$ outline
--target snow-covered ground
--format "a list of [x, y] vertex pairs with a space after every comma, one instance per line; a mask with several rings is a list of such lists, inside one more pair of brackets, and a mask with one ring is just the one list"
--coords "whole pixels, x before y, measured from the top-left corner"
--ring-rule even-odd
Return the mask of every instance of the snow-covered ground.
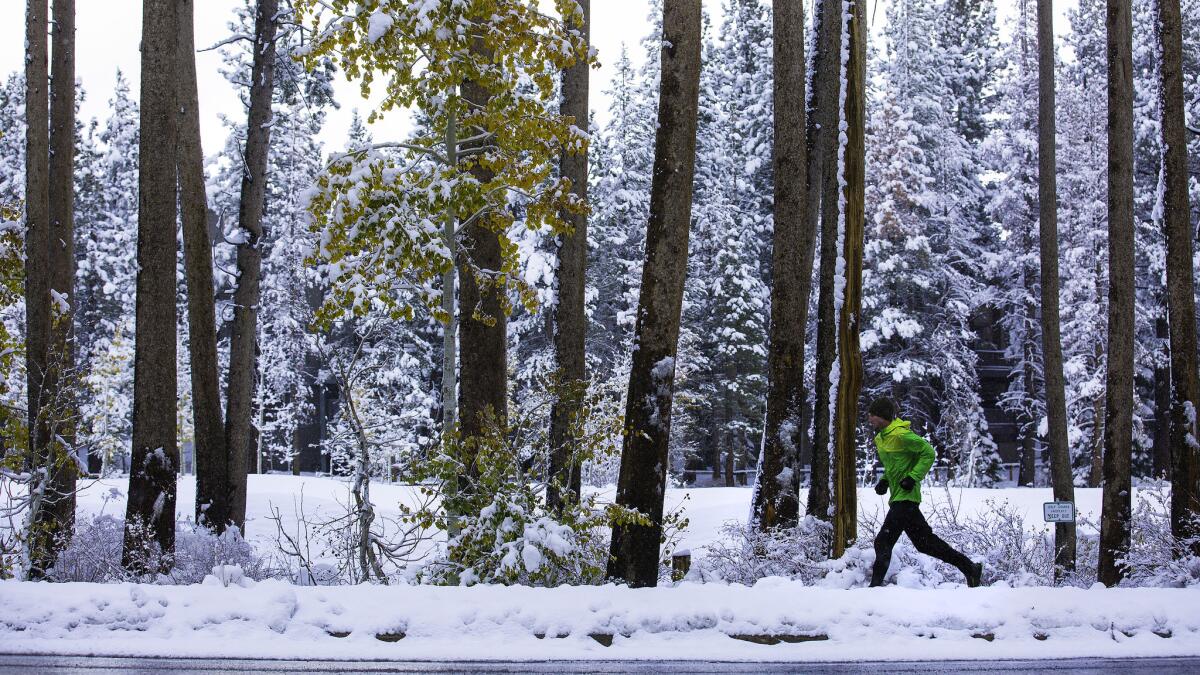
[[[260, 545], [274, 545], [277, 527], [270, 517], [277, 508], [285, 527], [293, 527], [301, 510], [309, 520], [342, 513], [349, 497], [347, 483], [334, 478], [271, 474], [249, 476], [246, 534], [247, 540]], [[730, 521], [745, 521], [749, 512], [750, 488], [667, 489], [666, 510], [683, 509], [689, 523], [679, 540], [679, 546], [701, 553], [703, 547], [718, 539], [721, 526]], [[1024, 514], [1027, 523], [1041, 523], [1042, 504], [1053, 499], [1049, 488], [1010, 488], [998, 489], [925, 487], [925, 508], [938, 504], [951, 504], [965, 516], [985, 510], [988, 502], [1007, 502]], [[78, 496], [78, 514], [81, 519], [101, 512], [120, 517], [124, 515], [127, 478], [92, 481], [83, 486]], [[411, 486], [374, 482], [371, 487], [372, 499], [381, 517], [397, 515], [399, 503], [416, 506], [418, 494]], [[1101, 489], [1076, 488], [1077, 509], [1080, 519], [1099, 520]], [[192, 476], [183, 476], [178, 483], [177, 517], [182, 520], [191, 518], [194, 512], [195, 482]], [[859, 490], [860, 519], [881, 519], [886, 509], [886, 499], [865, 488]], [[611, 500], [614, 489], [610, 488], [601, 492]]]
[[[224, 579], [211, 576], [201, 585], [71, 584], [0, 582], [0, 651], [14, 653], [295, 658], [508, 659], [866, 660], [1174, 656], [1200, 656], [1200, 588], [966, 588], [955, 582], [924, 589], [905, 582], [881, 589], [816, 587], [777, 577], [766, 578], [751, 587], [690, 581], [649, 590], [606, 586], [556, 588], [389, 586], [297, 587], [278, 580], [255, 582], [224, 569]], [[340, 513], [347, 486], [331, 478], [250, 476], [247, 534], [259, 547], [274, 547], [276, 526], [267, 518], [277, 507], [287, 527], [295, 523], [301, 489], [307, 517]], [[668, 508], [682, 504], [690, 524], [679, 543], [700, 557], [725, 522], [745, 519], [750, 493], [745, 487], [668, 491]], [[927, 507], [949, 500], [964, 516], [988, 509], [988, 501], [1005, 501], [1023, 513], [1030, 526], [1041, 527], [1041, 504], [1051, 498], [1047, 489], [938, 489], [927, 492]], [[124, 514], [124, 480], [105, 480], [88, 485], [78, 497], [81, 518], [97, 513]], [[381, 512], [395, 512], [397, 502], [415, 503], [416, 493], [410, 487], [376, 484], [371, 492]], [[180, 481], [178, 515], [184, 519], [191, 513], [195, 482], [187, 476]], [[1099, 509], [1100, 490], [1077, 490], [1080, 515], [1094, 517]], [[860, 495], [860, 512], [866, 520], [882, 511], [885, 501], [865, 489]]]
[[[526, 660], [531, 659], [894, 660], [1168, 656], [1200, 655], [1200, 591], [1179, 589], [982, 588], [921, 590], [902, 588], [836, 590], [808, 587], [774, 577], [752, 587], [683, 583], [677, 586], [635, 590], [622, 587], [443, 587], [415, 586], [295, 587], [276, 580], [225, 587], [212, 577], [202, 586], [0, 583], [0, 651], [30, 653], [305, 658], [482, 659]], [[733, 636], [783, 642], [774, 645], [747, 641]]]

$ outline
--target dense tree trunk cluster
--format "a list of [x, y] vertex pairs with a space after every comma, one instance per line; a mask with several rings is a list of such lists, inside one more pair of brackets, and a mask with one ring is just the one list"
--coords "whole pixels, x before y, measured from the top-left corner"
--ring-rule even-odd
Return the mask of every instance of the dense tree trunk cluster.
[[[405, 460], [454, 442], [466, 449], [446, 491], [479, 490], [483, 444], [525, 442], [524, 413], [545, 393], [538, 447], [519, 467], [521, 479], [543, 476], [545, 513], [562, 518], [583, 499], [583, 426], [597, 399], [624, 408], [614, 521], [605, 574], [634, 586], [654, 586], [660, 577], [668, 472], [710, 470], [714, 481], [736, 486], [743, 469], [757, 470], [749, 527], [775, 537], [798, 537], [805, 512], [831, 533], [831, 555], [841, 557], [859, 537], [857, 491], [873, 466], [860, 408], [868, 397], [890, 395], [937, 448], [947, 478], [992, 484], [1001, 465], [983, 401], [1011, 414], [1020, 486], [1038, 485], [1045, 456], [1055, 501], [1073, 503], [1075, 482], [1103, 488], [1097, 579], [1117, 586], [1133, 541], [1133, 474], [1149, 467], [1171, 479], [1171, 533], [1200, 549], [1200, 443], [1193, 202], [1188, 127], [1189, 73], [1200, 57], [1195, 5], [1172, 0], [1082, 0], [1072, 14], [1071, 61], [1056, 63], [1053, 0], [1021, 0], [1011, 46], [1000, 47], [993, 2], [956, 0], [898, 3], [886, 11], [899, 25], [878, 80], [868, 69], [868, 4], [815, 0], [811, 43], [801, 0], [731, 0], [720, 44], [705, 35], [701, 0], [663, 0], [642, 70], [619, 58], [610, 132], [591, 135], [589, 61], [561, 56], [591, 42], [592, 3], [564, 24], [512, 3], [536, 39], [518, 46], [495, 43], [492, 29], [529, 38], [491, 15], [459, 47], [454, 73], [423, 105], [421, 143], [373, 143], [357, 117], [348, 152], [327, 161], [317, 138], [324, 112], [281, 119], [279, 109], [330, 95], [334, 61], [292, 48], [291, 13], [350, 2], [258, 0], [239, 14], [252, 47], [231, 61], [247, 73], [245, 138], [233, 135], [210, 192], [201, 137], [192, 0], [143, 0], [139, 109], [118, 89], [108, 154], [136, 159], [136, 205], [124, 221], [82, 198], [78, 185], [118, 179], [79, 163], [97, 161], [76, 120], [75, 0], [27, 0], [24, 84], [24, 191], [24, 346], [28, 437], [18, 478], [29, 483], [28, 575], [45, 577], [72, 535], [81, 449], [120, 437], [131, 462], [121, 564], [137, 574], [166, 573], [174, 565], [176, 488], [190, 402], [199, 524], [217, 532], [246, 526], [247, 473], [267, 469], [264, 435], [283, 437], [293, 460], [306, 448], [298, 418], [354, 432], [345, 452], [321, 448], [356, 477], [359, 554], [373, 556], [368, 484], [378, 464], [395, 481]], [[335, 342], [367, 361], [337, 416], [324, 407], [334, 383], [324, 381], [315, 352]], [[1076, 524], [1056, 523], [1054, 570], [1058, 582], [1077, 572]], [[362, 38], [400, 52], [426, 36], [374, 18]], [[329, 213], [358, 215], [285, 236], [274, 224], [329, 216], [297, 196], [316, 183]], [[540, 88], [542, 102], [507, 89], [512, 63], [536, 53], [548, 69], [518, 86]], [[383, 335], [363, 328], [386, 305], [392, 322], [411, 321], [423, 302], [438, 309], [425, 325]], [[999, 354], [1003, 394], [983, 385], [982, 344]], [[533, 248], [552, 274], [523, 286], [519, 257]], [[237, 214], [227, 249], [214, 245], [211, 211]], [[428, 168], [413, 193], [387, 192], [403, 182], [397, 160]], [[512, 298], [546, 290], [549, 317], [533, 319]], [[89, 256], [113, 250], [137, 258], [118, 273], [92, 265]], [[178, 229], [181, 224], [187, 324], [179, 322]], [[131, 411], [84, 412], [81, 391], [111, 407], [131, 398]], [[130, 393], [109, 380], [127, 353], [132, 365]], [[1147, 161], [1160, 171], [1161, 208], [1148, 196]], [[106, 240], [76, 210], [106, 214]], [[220, 297], [232, 299], [226, 330], [217, 322]], [[378, 562], [362, 559], [366, 576], [387, 579]], [[273, 149], [280, 133], [297, 144], [281, 157]], [[552, 24], [572, 38], [545, 48]], [[396, 64], [384, 60], [354, 66], [379, 74]], [[129, 432], [109, 431], [108, 418], [132, 420]], [[447, 4], [439, 20], [477, 13]], [[227, 333], [229, 352], [224, 384], [218, 355]], [[118, 236], [137, 213], [136, 243]], [[295, 210], [275, 215], [267, 205], [291, 199]], [[1104, 171], [1107, 198], [1088, 200]], [[385, 229], [420, 220], [419, 235]], [[304, 52], [307, 75], [283, 56]], [[1155, 44], [1133, 32], [1153, 22]], [[133, 332], [134, 348], [122, 352], [121, 331]], [[310, 277], [308, 254], [328, 263]], [[505, 117], [511, 104], [534, 120]], [[468, 214], [454, 190], [476, 201]], [[183, 330], [189, 359], [176, 354]], [[816, 271], [817, 312], [809, 317]], [[1094, 100], [1105, 80], [1107, 106]], [[1144, 431], [1152, 408], [1159, 428]]]

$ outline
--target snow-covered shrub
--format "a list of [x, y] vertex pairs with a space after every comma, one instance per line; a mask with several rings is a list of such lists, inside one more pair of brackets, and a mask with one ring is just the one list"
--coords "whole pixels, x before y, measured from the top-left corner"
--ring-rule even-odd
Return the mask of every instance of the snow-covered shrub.
[[[974, 560], [984, 562], [985, 583], [1002, 579], [1015, 587], [1052, 583], [1054, 556], [1052, 526], [1041, 523], [1027, 523], [1021, 509], [1007, 502], [987, 499], [984, 510], [964, 518], [952, 501], [934, 501], [927, 518], [935, 533]], [[955, 570], [950, 579], [959, 574]]]
[[[272, 505], [268, 519], [276, 524], [275, 543], [279, 576], [299, 585], [322, 585], [357, 584], [372, 581], [382, 583], [401, 578], [405, 567], [426, 553], [429, 534], [421, 523], [384, 515], [375, 510], [370, 491], [371, 482], [364, 471], [357, 471], [354, 479], [348, 482], [345, 498], [338, 501], [340, 508], [334, 513], [311, 514], [306, 510], [303, 487], [295, 501], [293, 517], [285, 520], [278, 506]], [[416, 510], [429, 510], [433, 507], [428, 496]]]
[[[261, 555], [232, 528], [219, 535], [190, 522], [181, 521], [176, 524], [176, 545], [174, 563], [170, 573], [153, 579], [156, 583], [179, 584], [198, 584], [217, 567], [235, 566], [241, 569], [244, 576], [254, 580], [269, 578], [276, 575], [269, 558]], [[75, 532], [70, 542], [62, 551], [55, 566], [47, 576], [52, 582], [114, 582], [136, 580], [121, 564], [124, 523], [122, 519], [102, 513], [76, 523]], [[145, 563], [157, 566], [157, 549], [147, 552], [152, 558]]]
[[410, 569], [413, 580], [434, 584], [514, 583], [544, 585], [599, 582], [605, 569], [607, 549], [602, 530], [609, 520], [593, 498], [566, 507], [559, 513], [551, 513], [544, 500], [545, 481], [539, 479], [538, 468], [522, 463], [520, 448], [510, 442], [511, 435], [498, 431], [493, 423], [487, 436], [467, 441], [453, 438], [413, 467], [415, 479], [423, 486], [419, 489], [428, 496], [440, 495], [441, 509], [414, 510], [406, 515], [410, 520], [448, 532], [447, 544], [427, 563]]
[[176, 533], [176, 547], [174, 565], [169, 576], [173, 583], [182, 584], [200, 583], [214, 568], [234, 566], [240, 569], [245, 577], [257, 581], [278, 576], [278, 571], [268, 556], [260, 555], [251, 544], [244, 539], [236, 528], [229, 528], [218, 536], [201, 526], [189, 522], [177, 524]]
[[[538, 414], [503, 426], [493, 419], [485, 423], [482, 436], [465, 440], [453, 435], [424, 459], [413, 463], [409, 477], [432, 502], [436, 495], [441, 507], [405, 510], [409, 522], [446, 531], [447, 543], [428, 562], [410, 568], [410, 578], [423, 583], [454, 584], [495, 583], [537, 585], [585, 584], [601, 582], [607, 565], [608, 532], [613, 523], [649, 524], [644, 515], [600, 502], [595, 493], [569, 498], [561, 509], [550, 509], [546, 500], [550, 444]], [[614, 451], [622, 427], [620, 417], [600, 417], [595, 400], [579, 393], [581, 404], [568, 429], [577, 446], [577, 453], [568, 464], [587, 463]], [[571, 495], [569, 485], [556, 485], [562, 494]]]
[[1171, 497], [1168, 484], [1157, 482], [1137, 490], [1132, 522], [1131, 548], [1124, 560], [1127, 570], [1125, 584], [1142, 586], [1190, 587], [1200, 585], [1200, 558], [1193, 553], [1197, 548], [1199, 537], [1180, 539], [1173, 534], [1171, 526]]
[[831, 545], [832, 528], [829, 523], [807, 516], [795, 528], [780, 528], [764, 532], [735, 521], [725, 523], [721, 529], [721, 539], [707, 547], [702, 563], [705, 576], [710, 574], [726, 582], [750, 585], [762, 578], [780, 576], [802, 581], [809, 585], [822, 578], [827, 571], [824, 565]]
[[[1098, 556], [1098, 525], [1082, 516], [1078, 522], [1077, 569], [1056, 582], [1054, 578], [1053, 528], [1039, 521], [1029, 522], [1020, 508], [1006, 501], [987, 500], [985, 509], [965, 517], [950, 500], [931, 501], [924, 508], [929, 524], [937, 535], [972, 559], [984, 563], [984, 583], [1013, 586], [1060, 585], [1087, 587], [1095, 582]], [[722, 529], [723, 539], [707, 547], [702, 577], [710, 574], [726, 582], [749, 584], [770, 576], [782, 576], [825, 587], [850, 588], [868, 584], [875, 560], [873, 541], [887, 510], [867, 508], [859, 510], [858, 538], [840, 559], [828, 559], [830, 526], [822, 521], [808, 518], [799, 528], [764, 534], [748, 530], [739, 523], [729, 523]], [[886, 581], [909, 587], [936, 587], [943, 583], [962, 583], [962, 573], [949, 565], [918, 552], [905, 535], [895, 545]], [[1135, 532], [1145, 532], [1150, 539], [1146, 546], [1163, 548], [1161, 529], [1142, 524], [1146, 517], [1135, 515]], [[1181, 578], [1189, 562], [1172, 561], [1167, 553], [1157, 562], [1169, 578]], [[1159, 573], [1150, 584], [1167, 585]]]

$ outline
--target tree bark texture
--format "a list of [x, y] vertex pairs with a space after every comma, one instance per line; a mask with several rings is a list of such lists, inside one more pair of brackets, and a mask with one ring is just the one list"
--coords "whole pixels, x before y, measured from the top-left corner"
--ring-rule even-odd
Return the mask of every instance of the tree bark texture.
[[246, 501], [247, 475], [257, 453], [257, 434], [253, 422], [257, 373], [257, 317], [261, 296], [260, 292], [262, 223], [266, 192], [266, 170], [270, 141], [278, 0], [258, 0], [256, 15], [252, 75], [239, 209], [239, 227], [245, 240], [237, 246], [238, 281], [234, 295], [234, 309], [230, 346], [225, 437], [227, 446], [230, 510], [229, 521], [244, 532]]
[[1119, 561], [1128, 551], [1130, 546], [1133, 377], [1134, 291], [1133, 154], [1133, 102], [1131, 0], [1107, 0], [1108, 124], [1109, 304], [1108, 318], [1109, 350], [1107, 363], [1103, 471], [1103, 489], [1098, 581], [1113, 587], [1124, 578], [1124, 570]]
[[[806, 203], [806, 237], [815, 238], [819, 221], [821, 229], [821, 277], [818, 304], [818, 325], [822, 318], [822, 298], [831, 301], [832, 277], [826, 282], [825, 261], [836, 257], [836, 241], [827, 243], [830, 228], [827, 202], [832, 200], [833, 233], [836, 238], [837, 186], [836, 181], [840, 90], [841, 84], [841, 54], [843, 23], [841, 3], [833, 0], [819, 0], [817, 12], [817, 42], [813, 60], [813, 88], [810, 94], [807, 133], [808, 157]], [[817, 389], [813, 411], [814, 433], [807, 510], [808, 514], [824, 520], [830, 519], [830, 474], [828, 381], [821, 383], [820, 374], [829, 372], [830, 365], [820, 363], [823, 354], [830, 359], [834, 344], [831, 304], [824, 312], [826, 330], [822, 332], [819, 324], [817, 341], [818, 375]], [[801, 289], [806, 322], [811, 275]], [[802, 265], [803, 270], [811, 268], [811, 262]], [[813, 246], [807, 243], [804, 251], [811, 251]]]
[[[459, 328], [461, 361], [459, 394], [460, 428], [463, 440], [469, 446], [486, 436], [492, 424], [503, 430], [507, 424], [507, 317], [504, 305], [504, 287], [492, 282], [491, 275], [499, 273], [503, 265], [503, 255], [497, 226], [487, 218], [478, 218], [461, 232], [458, 270], [460, 287]], [[488, 105], [492, 93], [481, 83], [467, 81], [461, 86], [463, 98], [469, 110], [478, 110]], [[470, 172], [483, 185], [494, 179], [491, 171], [473, 161]], [[473, 44], [476, 51], [490, 57], [481, 39], [476, 38]], [[467, 473], [472, 476], [476, 469], [468, 464]], [[461, 489], [470, 489], [464, 481]], [[476, 147], [470, 144], [464, 151]]]
[[[74, 456], [76, 409], [71, 378], [76, 377], [73, 326], [75, 260], [74, 255], [74, 191], [73, 187], [75, 115], [74, 45], [75, 33], [73, 0], [54, 0], [52, 12], [52, 55], [48, 111], [43, 107], [28, 126], [39, 125], [41, 134], [47, 133], [48, 158], [42, 153], [46, 202], [34, 210], [44, 208], [46, 220], [39, 233], [30, 228], [31, 250], [41, 247], [44, 264], [30, 283], [46, 304], [34, 313], [48, 332], [38, 338], [41, 364], [35, 413], [36, 425], [32, 428], [35, 466], [46, 471], [43, 480], [34, 488], [42, 493], [30, 528], [31, 578], [37, 578], [56, 563], [59, 551], [70, 537], [74, 521], [77, 466]], [[36, 50], [31, 46], [30, 57], [37, 51], [45, 52], [45, 1], [39, 3], [42, 46]]]
[[701, 0], [665, 0], [660, 94], [654, 168], [651, 189], [646, 248], [636, 327], [635, 345], [626, 408], [626, 425], [617, 490], [617, 504], [640, 512], [651, 520], [649, 525], [617, 525], [613, 528], [608, 575], [638, 587], [657, 585], [674, 379], [684, 284], [686, 276], [696, 146], [701, 42]]
[[800, 446], [806, 431], [803, 421], [805, 330], [812, 273], [815, 233], [805, 215], [807, 170], [804, 29], [803, 3], [799, 0], [774, 0], [774, 145], [773, 149], [774, 193], [774, 217], [770, 330], [768, 356], [768, 385], [764, 434], [754, 501], [754, 516], [760, 529], [793, 526], [798, 522], [799, 508]]
[[29, 462], [36, 462], [42, 448], [48, 445], [51, 433], [41, 414], [42, 383], [47, 363], [47, 347], [50, 337], [51, 315], [49, 261], [50, 234], [49, 193], [49, 133], [48, 6], [46, 0], [28, 0], [26, 15], [25, 109], [27, 126], [26, 135], [25, 256], [26, 350], [29, 441], [30, 445]]
[[1153, 476], [1170, 478], [1171, 471], [1170, 422], [1171, 399], [1170, 332], [1165, 285], [1161, 293], [1155, 295], [1161, 310], [1154, 322], [1155, 336], [1160, 342], [1160, 352], [1153, 371], [1153, 400], [1155, 425], [1153, 431], [1151, 452]]
[[[1167, 296], [1169, 311], [1171, 374], [1170, 432], [1172, 491], [1172, 531], [1178, 537], [1198, 537], [1196, 518], [1200, 516], [1200, 448], [1197, 444], [1196, 410], [1200, 402], [1200, 380], [1197, 373], [1197, 346], [1188, 182], [1187, 134], [1185, 125], [1182, 59], [1182, 26], [1179, 0], [1157, 0], [1156, 5], [1161, 51], [1162, 134], [1164, 181], [1164, 223], [1167, 241]], [[1200, 543], [1196, 543], [1193, 553], [1200, 554]]]
[[725, 393], [723, 397], [724, 429], [721, 435], [725, 454], [725, 487], [732, 487], [736, 486], [736, 456], [739, 446], [739, 439], [735, 427], [737, 413], [735, 404], [737, 393], [734, 386], [737, 381], [738, 372], [735, 355], [728, 355], [726, 361], [724, 372]]
[[[443, 329], [442, 380], [441, 384], [442, 400], [442, 431], [444, 436], [454, 430], [457, 424], [457, 376], [457, 341], [458, 321], [456, 311], [456, 269], [451, 268], [442, 274], [442, 309], [446, 316], [447, 322]], [[445, 137], [445, 150], [447, 163], [451, 168], [458, 165], [457, 113], [451, 104], [448, 108], [448, 116]], [[452, 206], [448, 206], [444, 215], [443, 235], [452, 260], [457, 260], [458, 246], [456, 234], [457, 220]]]
[[[1039, 226], [1043, 376], [1046, 399], [1051, 489], [1055, 500], [1074, 502], [1074, 484], [1068, 436], [1060, 318], [1056, 162], [1056, 104], [1055, 55], [1053, 25], [1053, 0], [1037, 0], [1037, 17], [1039, 80], [1038, 146], [1039, 168]], [[1056, 580], [1064, 573], [1075, 570], [1076, 554], [1076, 532], [1074, 523], [1056, 523], [1055, 528], [1055, 560]]]
[[188, 292], [189, 354], [191, 362], [193, 421], [195, 433], [196, 521], [220, 534], [231, 521], [229, 471], [220, 394], [220, 384], [215, 321], [213, 266], [199, 117], [193, 22], [194, 0], [178, 0], [178, 90], [179, 132], [177, 150], [177, 161], [186, 280]]
[[[173, 0], [144, 0], [142, 32], [138, 234], [137, 259], [134, 397], [131, 467], [123, 547], [123, 566], [137, 573], [166, 572], [172, 566], [175, 538], [176, 475], [180, 458], [176, 442], [176, 164], [173, 150], [176, 146], [178, 119], [175, 90], [176, 69], [177, 5]], [[156, 545], [160, 552], [158, 569], [147, 569], [145, 561]]]
[[[586, 385], [585, 340], [587, 321], [585, 313], [585, 288], [588, 216], [584, 214], [563, 214], [572, 229], [561, 237], [557, 275], [557, 302], [554, 308], [554, 346], [560, 387], [551, 411], [550, 434], [550, 480], [546, 500], [552, 509], [560, 508], [564, 500], [577, 500], [581, 486], [581, 471], [578, 440], [572, 437], [571, 426], [578, 413]], [[581, 60], [563, 72], [561, 113], [573, 118], [575, 126], [585, 133], [589, 131], [589, 65], [586, 60]], [[560, 166], [562, 175], [571, 181], [573, 195], [583, 204], [588, 204], [588, 154], [586, 147], [582, 153], [574, 155], [563, 153]], [[570, 27], [579, 31], [590, 46], [590, 0], [577, 0], [583, 14], [582, 25]], [[567, 489], [567, 494], [560, 493], [560, 486]]]
[[841, 228], [844, 287], [839, 297], [837, 332], [839, 375], [836, 388], [834, 430], [834, 518], [833, 556], [839, 558], [857, 538], [857, 434], [858, 402], [863, 376], [863, 364], [859, 338], [861, 322], [862, 280], [865, 225], [865, 108], [866, 23], [865, 0], [853, 0], [847, 35], [849, 41], [844, 115], [847, 123], [847, 137], [844, 155], [844, 209]]

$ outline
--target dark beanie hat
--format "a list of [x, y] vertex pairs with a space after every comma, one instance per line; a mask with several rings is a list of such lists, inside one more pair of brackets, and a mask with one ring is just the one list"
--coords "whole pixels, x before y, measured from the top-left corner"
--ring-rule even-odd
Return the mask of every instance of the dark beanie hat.
[[897, 412], [895, 403], [887, 398], [878, 398], [873, 401], [868, 408], [868, 412], [873, 415], [889, 421], [894, 420]]

